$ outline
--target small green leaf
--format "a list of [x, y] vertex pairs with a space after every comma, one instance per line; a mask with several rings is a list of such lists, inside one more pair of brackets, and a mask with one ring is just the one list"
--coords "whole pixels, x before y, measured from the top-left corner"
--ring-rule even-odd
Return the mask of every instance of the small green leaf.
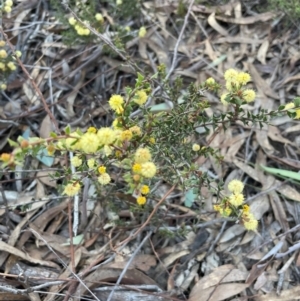
[[271, 174], [272, 174], [276, 175], [285, 179], [292, 179], [298, 181], [300, 181], [300, 173], [287, 170], [272, 168], [266, 167], [262, 165], [260, 165], [263, 170]]
[[10, 139], [8, 139], [8, 142], [11, 147], [19, 147], [19, 144], [16, 142]]
[[[73, 237], [73, 245], [78, 245], [84, 242], [84, 236], [85, 235], [81, 234], [75, 237]], [[68, 238], [66, 243], [60, 244], [63, 246], [69, 246], [71, 241], [70, 238]]]
[[70, 125], [67, 125], [64, 130], [64, 131], [68, 136], [71, 132], [71, 129]]
[[57, 134], [53, 132], [51, 132], [50, 135], [50, 137], [55, 138], [57, 137]]
[[280, 105], [278, 109], [280, 112], [280, 110], [284, 110], [285, 109], [285, 105]]
[[293, 101], [295, 105], [295, 107], [300, 107], [300, 97], [296, 97], [296, 99], [295, 97]]

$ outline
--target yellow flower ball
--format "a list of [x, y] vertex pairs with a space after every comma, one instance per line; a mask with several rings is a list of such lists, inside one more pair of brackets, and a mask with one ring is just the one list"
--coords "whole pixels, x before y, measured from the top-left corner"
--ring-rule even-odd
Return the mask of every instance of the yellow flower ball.
[[143, 90], [139, 90], [141, 91], [137, 91], [134, 98], [134, 102], [137, 104], [141, 106], [142, 105], [146, 103], [148, 97], [147, 93]]
[[141, 194], [146, 195], [150, 192], [150, 189], [148, 185], [143, 185], [140, 189]]
[[101, 13], [97, 13], [95, 16], [95, 18], [98, 22], [103, 23], [104, 21], [103, 15]]
[[240, 180], [234, 179], [235, 180], [231, 180], [228, 185], [228, 190], [233, 193], [238, 194], [242, 193], [243, 189], [244, 189], [244, 185]]
[[0, 70], [5, 71], [6, 69], [6, 67], [4, 63], [0, 62]]
[[142, 176], [146, 177], [147, 178], [153, 178], [155, 176], [157, 169], [154, 163], [152, 162], [145, 162], [147, 163], [142, 163], [141, 165], [142, 167], [141, 172]]
[[138, 150], [137, 148], [134, 158], [136, 163], [144, 163], [150, 161], [152, 156], [151, 155], [151, 154], [148, 148], [139, 148]]
[[98, 168], [98, 172], [101, 174], [107, 173], [106, 172], [106, 167], [102, 165], [103, 166], [99, 166]]
[[22, 52], [18, 50], [17, 51], [16, 49], [15, 54], [19, 59], [22, 55]]
[[132, 132], [132, 133], [137, 135], [140, 136], [142, 135], [141, 128], [138, 126], [134, 126], [128, 129]]
[[13, 71], [16, 70], [16, 67], [14, 63], [12, 62], [8, 62], [7, 65], [8, 68]]
[[2, 49], [0, 51], [0, 58], [6, 58], [8, 56], [6, 50]]
[[111, 179], [109, 175], [110, 174], [104, 173], [102, 174], [98, 177], [98, 182], [102, 185], [106, 185], [110, 183]]
[[116, 0], [116, 4], [117, 6], [122, 5], [123, 1], [121, 0]]
[[90, 35], [90, 30], [88, 28], [84, 28], [82, 32], [83, 32], [82, 36], [83, 35], [87, 36]]
[[224, 73], [224, 77], [226, 81], [229, 81], [236, 82], [238, 73], [237, 71], [231, 68], [229, 69]]
[[256, 230], [258, 225], [258, 221], [255, 219], [253, 214], [245, 212], [242, 216], [242, 220], [244, 227], [248, 230]]
[[87, 132], [92, 133], [96, 133], [97, 131], [98, 130], [94, 127], [89, 127], [87, 130]]
[[73, 196], [77, 195], [80, 190], [81, 186], [79, 182], [72, 182], [74, 183], [70, 183], [66, 185], [64, 189], [63, 194], [66, 194], [68, 196]]
[[6, 44], [6, 42], [4, 40], [0, 40], [0, 47], [4, 47]]
[[84, 28], [80, 27], [77, 29], [77, 34], [81, 36], [85, 35], [85, 33]]
[[139, 35], [140, 38], [144, 38], [146, 36], [147, 32], [146, 28], [143, 26], [139, 29], [138, 37]]
[[133, 135], [131, 131], [129, 130], [126, 130], [122, 131], [122, 132], [120, 136], [120, 140], [123, 141], [129, 141], [131, 140]]
[[248, 221], [244, 221], [244, 223], [243, 223], [245, 228], [248, 230], [252, 230], [253, 231], [257, 229], [258, 225], [258, 221], [254, 219], [252, 219]]
[[100, 145], [110, 145], [114, 143], [116, 139], [116, 132], [112, 129], [107, 127], [103, 127], [98, 130], [97, 134], [99, 141]]
[[142, 168], [141, 164], [137, 163], [135, 163], [132, 167], [132, 171], [135, 173], [140, 173]]
[[120, 95], [112, 95], [108, 103], [109, 103], [110, 106], [112, 110], [113, 110], [118, 114], [119, 114], [123, 113], [124, 109], [123, 107], [124, 101], [123, 97]]
[[200, 145], [198, 144], [193, 144], [192, 148], [193, 152], [194, 150], [195, 152], [200, 150]]
[[146, 202], [146, 198], [142, 196], [139, 196], [137, 199], [137, 204], [140, 205], [144, 205]]
[[87, 160], [87, 164], [90, 169], [93, 169], [95, 165], [95, 159], [91, 158], [92, 159]]
[[108, 156], [112, 154], [113, 150], [113, 148], [107, 145], [104, 145], [103, 150], [102, 148], [102, 152], [106, 155], [104, 156]]
[[78, 167], [82, 165], [82, 159], [80, 157], [76, 156], [75, 156], [71, 159], [71, 163], [74, 167]]
[[11, 8], [10, 6], [4, 6], [3, 10], [5, 11], [3, 12], [10, 13], [12, 9]]
[[86, 133], [81, 137], [80, 142], [80, 146], [81, 150], [85, 153], [90, 153], [88, 154], [94, 153], [96, 152], [99, 146], [99, 139], [97, 135], [98, 134], [90, 133]]
[[6, 90], [7, 89], [7, 85], [3, 83], [0, 85], [0, 89], [2, 90]]
[[254, 100], [256, 96], [256, 94], [254, 90], [250, 89], [245, 89], [243, 92], [243, 98], [246, 102], [250, 102], [254, 101]]
[[209, 78], [204, 82], [208, 85], [214, 85], [215, 83], [215, 79], [214, 79], [211, 77]]
[[231, 194], [229, 197], [229, 201], [233, 206], [237, 207], [243, 204], [244, 200], [244, 195], [242, 194]]
[[5, 3], [6, 6], [11, 6], [9, 7], [13, 6], [13, 1], [11, 0], [6, 0]]
[[289, 102], [291, 103], [286, 104], [284, 109], [286, 110], [293, 109], [295, 108], [295, 104], [293, 102]]
[[239, 72], [241, 73], [238, 73], [237, 78], [237, 82], [241, 85], [245, 85], [251, 80], [251, 76], [247, 73], [243, 72]]
[[8, 162], [9, 162], [12, 156], [11, 154], [7, 153], [2, 153], [0, 157], [0, 160], [7, 163]]
[[77, 23], [76, 19], [74, 17], [70, 17], [68, 20], [69, 24], [73, 26]]

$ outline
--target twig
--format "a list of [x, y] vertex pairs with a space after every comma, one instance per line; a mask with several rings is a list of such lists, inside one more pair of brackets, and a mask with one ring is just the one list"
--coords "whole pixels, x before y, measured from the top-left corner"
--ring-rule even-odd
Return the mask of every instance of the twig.
[[181, 43], [183, 34], [188, 23], [188, 20], [191, 13], [192, 7], [194, 3], [194, 0], [192, 0], [190, 4], [187, 12], [184, 19], [184, 23], [182, 27], [181, 31], [175, 45], [174, 50], [174, 54], [171, 66], [169, 70], [167, 76], [166, 74], [166, 79], [169, 79], [175, 68], [176, 61], [177, 61], [178, 50], [180, 43]]
[[116, 288], [120, 283], [121, 281], [128, 269], [133, 260], [141, 248], [148, 239], [152, 233], [152, 231], [149, 231], [147, 235], [145, 237], [141, 243], [136, 249], [132, 255], [129, 260], [126, 264], [115, 285], [113, 289], [110, 293], [108, 297], [107, 301], [111, 301], [112, 298]]
[[[52, 122], [55, 127], [57, 132], [60, 133], [60, 130], [57, 123], [55, 118], [51, 112], [41, 91], [37, 85], [24, 66], [22, 62], [16, 54], [15, 57], [19, 65], [30, 81], [35, 90], [39, 96], [43, 104], [45, 110], [49, 116]], [[0, 27], [0, 31], [5, 39], [12, 52], [15, 53], [14, 47], [13, 46], [10, 42], [2, 27]]]

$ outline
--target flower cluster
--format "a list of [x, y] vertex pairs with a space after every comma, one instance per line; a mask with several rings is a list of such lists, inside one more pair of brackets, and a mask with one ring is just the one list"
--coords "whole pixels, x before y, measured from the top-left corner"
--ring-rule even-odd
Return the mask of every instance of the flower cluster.
[[247, 73], [243, 72], [239, 72], [233, 69], [229, 69], [224, 73], [224, 77], [226, 82], [225, 86], [227, 90], [227, 91], [222, 94], [221, 97], [221, 101], [224, 105], [228, 105], [228, 101], [231, 99], [239, 99], [240, 101], [244, 101], [248, 103], [254, 101], [256, 94], [254, 90], [252, 89], [245, 89], [244, 86], [248, 84], [251, 80], [251, 76]]
[[222, 216], [229, 217], [237, 216], [241, 222], [247, 230], [257, 230], [258, 222], [250, 211], [250, 207], [244, 203], [244, 196], [242, 193], [244, 188], [244, 184], [240, 181], [235, 179], [228, 183], [228, 189], [231, 193], [228, 197], [224, 198], [220, 204], [214, 205], [214, 210], [218, 211]]
[[294, 102], [290, 102], [285, 105], [283, 109], [286, 110], [288, 111], [286, 112], [293, 114], [293, 118], [296, 119], [300, 119], [300, 109], [298, 105], [296, 109], [295, 107], [296, 107]]
[[89, 25], [87, 21], [84, 21], [83, 24], [77, 21], [74, 17], [70, 17], [68, 20], [69, 24], [74, 27], [78, 35], [83, 36], [89, 36], [90, 34], [90, 30], [85, 26], [83, 25]]
[[0, 69], [1, 73], [0, 88], [1, 90], [5, 90], [7, 87], [6, 83], [6, 79], [9, 75], [9, 74], [17, 69], [15, 62], [16, 58], [17, 57], [21, 57], [22, 53], [19, 50], [15, 51], [15, 56], [8, 54], [5, 41], [1, 40], [0, 41]]
[[13, 1], [11, 0], [6, 0], [3, 4], [2, 8], [5, 13], [10, 13], [12, 9], [13, 3]]

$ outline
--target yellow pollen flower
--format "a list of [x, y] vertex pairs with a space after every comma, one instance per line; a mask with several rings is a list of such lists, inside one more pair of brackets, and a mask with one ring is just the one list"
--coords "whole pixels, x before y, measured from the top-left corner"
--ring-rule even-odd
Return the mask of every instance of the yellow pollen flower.
[[149, 186], [145, 185], [144, 185], [140, 188], [140, 192], [144, 195], [147, 195], [150, 191], [150, 190]]
[[106, 185], [110, 183], [111, 179], [109, 175], [110, 174], [104, 173], [102, 174], [98, 177], [98, 182], [102, 185]]
[[70, 17], [68, 20], [69, 24], [73, 26], [77, 23], [76, 19], [74, 17]]
[[137, 104], [141, 106], [142, 105], [145, 103], [146, 103], [148, 97], [147, 93], [143, 90], [139, 90], [141, 91], [137, 91], [134, 98], [134, 102]]
[[139, 29], [138, 37], [139, 35], [140, 38], [144, 38], [146, 36], [147, 32], [146, 28], [143, 26]]
[[129, 141], [131, 140], [133, 135], [131, 131], [129, 130], [125, 130], [124, 132], [123, 130], [120, 136], [120, 140], [123, 141]]
[[139, 196], [137, 199], [138, 206], [139, 205], [144, 205], [146, 202], [146, 198], [142, 196]]
[[256, 94], [254, 90], [252, 89], [245, 89], [243, 92], [243, 98], [246, 102], [250, 102], [254, 101], [254, 100], [256, 96]]
[[6, 58], [8, 56], [6, 51], [3, 49], [1, 49], [0, 52], [0, 58]]
[[226, 81], [229, 81], [236, 82], [238, 73], [237, 71], [231, 68], [229, 69], [224, 73], [224, 77]]
[[289, 102], [291, 103], [286, 104], [284, 108], [285, 110], [294, 109], [295, 108], [295, 104], [293, 102]]
[[87, 164], [90, 169], [94, 168], [95, 164], [95, 159], [91, 158], [92, 159], [87, 160]]
[[47, 146], [47, 152], [49, 156], [53, 156], [54, 152], [55, 154], [55, 149], [54, 145], [51, 144]]
[[198, 144], [193, 144], [192, 148], [193, 152], [194, 150], [195, 152], [200, 150], [200, 145]]
[[3, 10], [7, 13], [10, 13], [12, 9], [11, 8], [10, 6], [4, 6]]
[[247, 73], [243, 72], [239, 73], [238, 72], [237, 78], [238, 79], [236, 79], [239, 84], [241, 85], [245, 85], [251, 80], [251, 76]]
[[7, 85], [3, 83], [0, 85], [0, 89], [2, 90], [6, 90], [7, 89]]
[[98, 172], [101, 174], [107, 173], [106, 172], [106, 167], [102, 165], [103, 166], [99, 166], [98, 168]]
[[98, 22], [103, 23], [104, 21], [103, 15], [101, 13], [97, 13], [95, 16], [95, 18]]
[[228, 190], [231, 192], [236, 194], [240, 194], [243, 190], [244, 189], [244, 185], [241, 181], [234, 179], [235, 180], [231, 180], [228, 185]]
[[142, 168], [141, 164], [137, 163], [135, 163], [132, 168], [132, 171], [135, 173], [140, 173]]
[[119, 114], [123, 113], [124, 109], [123, 107], [124, 101], [123, 97], [120, 95], [112, 95], [109, 101], [109, 104], [112, 110], [113, 110], [118, 114]]
[[4, 63], [0, 62], [0, 70], [6, 71], [4, 70], [6, 70], [6, 67]]
[[81, 187], [79, 182], [73, 182], [75, 183], [70, 183], [66, 185], [64, 189], [63, 194], [65, 194], [69, 196], [73, 196], [77, 195]]
[[78, 167], [82, 165], [82, 159], [80, 157], [76, 156], [75, 156], [71, 159], [71, 163], [74, 167]]
[[2, 153], [0, 157], [0, 160], [4, 162], [9, 162], [12, 156], [10, 155], [12, 154], [6, 153]]
[[149, 141], [151, 144], [155, 144], [155, 142], [156, 142], [154, 137], [150, 137], [149, 140]]
[[86, 153], [95, 153], [97, 150], [99, 146], [99, 139], [96, 133], [89, 133], [87, 132], [81, 137], [80, 142], [80, 146], [83, 152]]
[[229, 201], [233, 206], [237, 207], [243, 204], [244, 200], [244, 195], [242, 194], [231, 194], [229, 197]]
[[128, 129], [132, 132], [132, 133], [137, 135], [140, 136], [141, 136], [142, 133], [140, 127], [138, 126], [134, 126]]
[[151, 160], [151, 154], [148, 148], [141, 148], [137, 149], [137, 150], [135, 154], [135, 162], [138, 163], [144, 163]]
[[18, 50], [16, 52], [15, 50], [15, 55], [19, 58], [22, 56], [22, 52]]
[[116, 133], [113, 129], [106, 127], [105, 127], [98, 130], [97, 134], [99, 141], [100, 145], [109, 145], [113, 144], [113, 143], [116, 139]]
[[97, 131], [98, 130], [94, 127], [89, 127], [87, 130], [87, 132], [92, 133], [96, 133]]
[[8, 62], [7, 65], [8, 68], [13, 71], [16, 70], [16, 67], [14, 63], [12, 62]]
[[0, 47], [4, 47], [6, 44], [6, 42], [4, 40], [0, 40]]
[[133, 174], [133, 179], [135, 182], [139, 182], [141, 178], [141, 176], [137, 174], [135, 174], [134, 176]]
[[142, 176], [146, 177], [147, 178], [153, 178], [155, 176], [157, 169], [154, 163], [152, 162], [141, 163], [142, 167], [141, 172]]
[[204, 82], [208, 85], [214, 85], [215, 84], [215, 80], [211, 77], [209, 78]]

